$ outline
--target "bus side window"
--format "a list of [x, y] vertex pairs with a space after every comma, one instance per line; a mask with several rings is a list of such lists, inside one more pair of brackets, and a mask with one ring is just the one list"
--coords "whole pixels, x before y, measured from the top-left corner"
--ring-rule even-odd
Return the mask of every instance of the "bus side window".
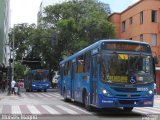
[[92, 62], [93, 66], [93, 77], [97, 77], [97, 57], [93, 57], [92, 61], [93, 60]]
[[83, 72], [84, 62], [84, 58], [85, 57], [81, 56], [77, 58], [77, 73], [82, 73]]
[[84, 72], [89, 72], [90, 70], [90, 53], [89, 52], [85, 54], [84, 67]]

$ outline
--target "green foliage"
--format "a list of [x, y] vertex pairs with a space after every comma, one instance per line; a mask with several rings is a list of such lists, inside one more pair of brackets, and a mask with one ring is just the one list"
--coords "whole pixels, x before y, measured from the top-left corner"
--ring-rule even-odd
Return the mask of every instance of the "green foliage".
[[[15, 39], [16, 60], [20, 60], [24, 57], [34, 58], [38, 57], [42, 59], [42, 66], [48, 69], [58, 69], [58, 63], [64, 56], [68, 56], [96, 41], [101, 39], [105, 39], [114, 38], [114, 28], [112, 24], [107, 20], [108, 15], [106, 11], [105, 11], [103, 7], [103, 3], [99, 3], [94, 0], [83, 0], [85, 1], [72, 0], [74, 1], [64, 2], [60, 4], [52, 5], [46, 7], [44, 12], [46, 17], [43, 17], [43, 22], [37, 27], [34, 25], [22, 24], [14, 27], [9, 34], [11, 46], [13, 46], [13, 34]], [[51, 44], [53, 40], [53, 33], [59, 34], [58, 35], [57, 39], [59, 44], [53, 45]]]
[[82, 1], [72, 0], [74, 1], [65, 2], [61, 4], [51, 5], [45, 8], [45, 12], [43, 12], [47, 15], [43, 18], [44, 22], [43, 28], [45, 26], [58, 32], [59, 36], [58, 42], [58, 46], [60, 46], [60, 49], [56, 49], [57, 52], [58, 50], [60, 54], [59, 58], [63, 56], [70, 55], [79, 50], [94, 42], [98, 40], [103, 39], [113, 38], [114, 36], [114, 28], [112, 24], [107, 20], [107, 14], [103, 8], [102, 7], [102, 2], [101, 4], [96, 2], [96, 0], [88, 0]]
[[25, 72], [28, 72], [26, 71], [30, 68], [28, 68], [24, 65], [23, 65], [19, 62], [14, 62], [14, 66], [15, 72], [14, 70], [15, 76], [16, 78], [21, 79], [19, 78], [24, 78], [25, 74]]
[[[25, 52], [30, 51], [29, 47], [31, 43], [29, 41], [29, 37], [31, 36], [32, 32], [32, 30], [34, 30], [36, 26], [34, 25], [36, 24], [32, 24], [30, 25], [26, 23], [22, 23], [24, 24], [18, 24], [14, 26], [15, 27], [11, 29], [9, 34], [9, 38], [10, 46], [13, 52], [13, 50], [14, 50], [16, 54], [15, 58], [16, 60], [20, 60], [25, 56]], [[13, 42], [14, 40], [14, 44]]]

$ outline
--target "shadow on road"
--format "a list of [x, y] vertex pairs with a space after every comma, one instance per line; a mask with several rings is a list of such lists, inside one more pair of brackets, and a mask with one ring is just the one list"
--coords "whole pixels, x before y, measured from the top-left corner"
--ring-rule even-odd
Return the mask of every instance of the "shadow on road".
[[[127, 112], [125, 111], [121, 108], [108, 108], [102, 109], [92, 108], [91, 114], [92, 112], [91, 116], [92, 115], [98, 116], [103, 118], [104, 117], [108, 117], [113, 118], [111, 117], [116, 118], [124, 118], [124, 117], [129, 119], [130, 118], [142, 118], [142, 114], [140, 114], [133, 112]], [[85, 109], [83, 104], [76, 102], [68, 101], [68, 103], [73, 105], [82, 109]]]

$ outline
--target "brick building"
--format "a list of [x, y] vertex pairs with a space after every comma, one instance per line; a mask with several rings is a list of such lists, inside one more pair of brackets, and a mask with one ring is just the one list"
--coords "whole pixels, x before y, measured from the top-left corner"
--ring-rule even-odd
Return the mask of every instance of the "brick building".
[[[149, 43], [152, 49], [153, 53], [154, 56], [158, 56], [159, 60], [160, 60], [160, 0], [140, 0], [140, 1], [130, 6], [126, 9], [120, 13], [114, 13], [109, 16], [109, 20], [113, 23], [115, 27], [116, 37], [118, 39], [129, 39], [133, 40], [142, 41]], [[157, 91], [160, 95], [160, 61], [156, 68], [157, 82]]]

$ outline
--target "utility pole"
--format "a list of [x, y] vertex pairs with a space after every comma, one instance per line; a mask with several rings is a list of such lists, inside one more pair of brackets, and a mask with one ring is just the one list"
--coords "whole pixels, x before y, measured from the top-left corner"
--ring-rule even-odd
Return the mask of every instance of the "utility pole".
[[12, 35], [13, 39], [12, 37], [13, 42], [12, 40], [13, 44], [13, 47], [12, 45], [13, 51], [12, 49], [13, 55], [13, 59], [12, 68], [12, 81], [14, 78], [14, 59], [15, 55], [14, 54], [15, 54], [14, 50], [15, 52], [15, 48], [14, 44], [15, 40], [14, 41], [15, 37], [15, 25], [14, 23], [13, 30], [13, 37]]

